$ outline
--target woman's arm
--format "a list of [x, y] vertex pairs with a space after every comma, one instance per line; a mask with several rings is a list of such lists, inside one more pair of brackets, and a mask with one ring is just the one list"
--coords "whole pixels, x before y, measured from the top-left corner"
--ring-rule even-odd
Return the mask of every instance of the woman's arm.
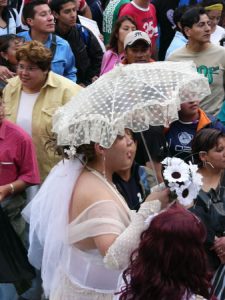
[[145, 223], [145, 219], [150, 215], [159, 212], [161, 207], [160, 201], [156, 200], [155, 201], [147, 202], [143, 203], [138, 213], [132, 212], [132, 217], [130, 225], [125, 229], [123, 233], [116, 238], [108, 249], [104, 258], [104, 262], [107, 267], [113, 269], [122, 269], [128, 266], [130, 256], [133, 251], [137, 248], [140, 241], [140, 235], [146, 228], [147, 223]]
[[[131, 253], [137, 248], [140, 240], [141, 233], [145, 230], [148, 223], [145, 222], [146, 218], [159, 212], [161, 208], [161, 203], [163, 203], [163, 207], [165, 207], [165, 203], [169, 203], [168, 193], [169, 193], [167, 188], [162, 191], [154, 192], [145, 200], [149, 200], [143, 203], [137, 213], [132, 210], [132, 217], [130, 225], [125, 229], [123, 233], [116, 238], [115, 237], [111, 237], [112, 244], [110, 246], [109, 239], [108, 242], [109, 247], [103, 250], [107, 250], [104, 258], [104, 262], [107, 267], [114, 269], [122, 269], [127, 267]], [[152, 200], [154, 199], [160, 199], [158, 200]]]

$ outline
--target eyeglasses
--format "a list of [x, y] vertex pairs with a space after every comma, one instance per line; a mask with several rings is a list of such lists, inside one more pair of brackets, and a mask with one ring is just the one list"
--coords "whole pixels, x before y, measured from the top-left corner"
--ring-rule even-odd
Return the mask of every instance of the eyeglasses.
[[40, 68], [32, 66], [29, 66], [25, 67], [24, 65], [18, 64], [17, 67], [17, 71], [25, 71], [26, 70], [28, 72], [34, 72], [40, 69]]

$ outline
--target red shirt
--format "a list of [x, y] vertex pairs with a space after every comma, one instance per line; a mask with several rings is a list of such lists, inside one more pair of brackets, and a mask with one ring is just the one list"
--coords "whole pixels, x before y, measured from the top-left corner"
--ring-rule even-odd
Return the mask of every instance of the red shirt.
[[0, 186], [10, 183], [18, 179], [20, 179], [29, 184], [39, 184], [40, 180], [37, 161], [35, 152], [31, 137], [21, 128], [17, 125], [5, 119], [0, 126]]
[[158, 31], [157, 24], [156, 11], [154, 5], [150, 4], [148, 8], [146, 9], [142, 8], [138, 6], [132, 1], [133, 2], [123, 5], [119, 13], [119, 17], [127, 15], [131, 16], [135, 21], [137, 25], [137, 29], [143, 31], [145, 31], [149, 36], [151, 40], [153, 46], [154, 46], [156, 42], [156, 38], [158, 37]]
[[82, 12], [82, 11], [86, 8], [87, 4], [85, 0], [78, 0], [78, 11]]

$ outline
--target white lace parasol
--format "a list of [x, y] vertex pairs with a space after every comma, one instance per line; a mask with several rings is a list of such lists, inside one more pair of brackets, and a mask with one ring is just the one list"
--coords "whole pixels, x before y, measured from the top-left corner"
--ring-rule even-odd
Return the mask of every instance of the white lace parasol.
[[53, 117], [53, 130], [57, 135], [57, 145], [71, 145], [78, 146], [84, 144], [88, 144], [92, 141], [99, 143], [105, 148], [109, 148], [115, 140], [118, 134], [123, 136], [125, 128], [129, 128], [135, 132], [143, 131], [148, 129], [150, 125], [167, 125], [178, 118], [177, 112], [181, 103], [196, 100], [201, 100], [210, 93], [208, 82], [204, 76], [197, 73], [195, 65], [190, 62], [154, 62], [156, 63], [137, 64], [133, 64], [125, 66], [121, 65], [116, 67], [110, 72], [104, 75], [91, 85], [79, 92], [77, 96], [64, 106], [58, 109], [56, 113]]

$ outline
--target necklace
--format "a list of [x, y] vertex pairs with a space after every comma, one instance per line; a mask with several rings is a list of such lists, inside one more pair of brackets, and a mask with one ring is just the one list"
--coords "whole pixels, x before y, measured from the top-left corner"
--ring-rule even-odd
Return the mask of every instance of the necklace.
[[87, 170], [91, 172], [101, 179], [101, 180], [106, 182], [108, 184], [118, 192], [118, 190], [115, 184], [109, 180], [107, 179], [106, 175], [103, 174], [99, 171], [86, 165], [85, 168], [86, 166]]
[[124, 198], [118, 190], [115, 184], [114, 184], [105, 177], [102, 173], [97, 170], [86, 165], [85, 168], [91, 172], [96, 176], [110, 188], [119, 199], [120, 201], [126, 209], [129, 209], [126, 202]]

